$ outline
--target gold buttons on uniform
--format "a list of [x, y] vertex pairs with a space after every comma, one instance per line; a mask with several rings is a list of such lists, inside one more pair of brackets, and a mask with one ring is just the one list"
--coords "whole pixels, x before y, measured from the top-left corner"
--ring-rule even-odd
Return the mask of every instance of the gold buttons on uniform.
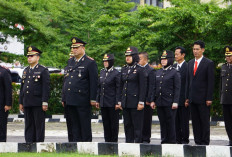
[[30, 76], [29, 77], [30, 79]]
[[227, 89], [226, 92], [228, 91]]
[[162, 84], [162, 81], [159, 82]]
[[126, 94], [125, 95], [126, 97]]
[[73, 78], [73, 76], [70, 77]]
[[228, 86], [228, 84], [225, 85]]
[[161, 96], [161, 93], [160, 94]]
[[71, 84], [71, 82], [68, 83]]
[[29, 88], [29, 86], [26, 87]]
[[70, 91], [70, 88], [67, 89]]
[[28, 93], [29, 93], [29, 91], [25, 92]]
[[29, 84], [29, 81], [28, 82]]

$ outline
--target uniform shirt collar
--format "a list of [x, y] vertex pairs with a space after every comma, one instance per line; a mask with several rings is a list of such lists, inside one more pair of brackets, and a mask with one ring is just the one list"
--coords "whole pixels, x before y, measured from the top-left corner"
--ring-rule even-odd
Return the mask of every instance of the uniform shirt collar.
[[74, 56], [74, 58], [75, 62], [79, 62], [85, 55], [84, 53], [84, 55], [80, 57], [81, 58], [77, 60]]
[[148, 64], [147, 62], [144, 66], [141, 65], [141, 67], [146, 67]]
[[105, 68], [104, 67], [105, 71], [111, 72], [109, 71], [113, 71], [114, 67], [113, 65], [111, 68], [107, 70], [107, 68]]
[[165, 68], [162, 69], [164, 70], [168, 70], [171, 66], [171, 65]]
[[30, 65], [30, 69], [34, 69], [38, 64], [36, 64], [36, 65], [32, 67]]

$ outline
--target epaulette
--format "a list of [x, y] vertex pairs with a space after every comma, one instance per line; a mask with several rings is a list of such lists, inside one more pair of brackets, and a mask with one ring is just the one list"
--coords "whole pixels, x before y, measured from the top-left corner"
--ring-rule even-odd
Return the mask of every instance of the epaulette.
[[89, 56], [86, 57], [90, 58], [88, 59], [95, 60]]

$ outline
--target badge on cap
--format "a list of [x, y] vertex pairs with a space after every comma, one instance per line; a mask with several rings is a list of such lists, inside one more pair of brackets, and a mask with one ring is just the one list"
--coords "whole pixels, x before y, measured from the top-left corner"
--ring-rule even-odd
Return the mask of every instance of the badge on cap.
[[130, 46], [129, 48], [128, 46], [127, 52], [131, 52]]
[[165, 50], [162, 55], [163, 56], [167, 56], [167, 52]]
[[229, 52], [229, 48], [227, 46], [226, 51], [227, 52]]
[[74, 37], [72, 40], [72, 43], [76, 43], [76, 39]]
[[32, 47], [30, 47], [29, 46], [28, 51], [32, 51]]

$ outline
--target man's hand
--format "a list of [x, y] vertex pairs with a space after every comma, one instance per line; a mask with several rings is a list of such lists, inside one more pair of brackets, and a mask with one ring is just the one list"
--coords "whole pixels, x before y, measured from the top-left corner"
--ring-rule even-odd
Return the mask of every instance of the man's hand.
[[172, 109], [177, 109], [178, 108], [178, 104], [177, 103], [173, 103], [172, 105]]
[[95, 105], [98, 110], [99, 108], [99, 104], [100, 103], [96, 102], [96, 105]]
[[43, 111], [47, 111], [48, 110], [48, 106], [46, 105], [42, 105], [42, 107]]
[[5, 105], [4, 110], [5, 108], [5, 112], [6, 112], [11, 109], [11, 106], [9, 106]]
[[155, 110], [156, 106], [155, 102], [151, 102], [150, 106], [153, 110], [154, 108]]
[[19, 110], [23, 112], [24, 112], [24, 109], [22, 104], [19, 104]]
[[91, 106], [96, 106], [96, 102], [92, 101], [90, 102]]
[[188, 107], [189, 105], [189, 99], [186, 99], [185, 103], [185, 107]]
[[137, 109], [138, 110], [143, 110], [144, 106], [143, 104], [138, 104]]
[[206, 105], [209, 106], [212, 104], [212, 101], [206, 101]]
[[117, 109], [123, 110], [121, 106], [122, 105], [116, 104], [115, 106], [115, 110], [119, 110]]

